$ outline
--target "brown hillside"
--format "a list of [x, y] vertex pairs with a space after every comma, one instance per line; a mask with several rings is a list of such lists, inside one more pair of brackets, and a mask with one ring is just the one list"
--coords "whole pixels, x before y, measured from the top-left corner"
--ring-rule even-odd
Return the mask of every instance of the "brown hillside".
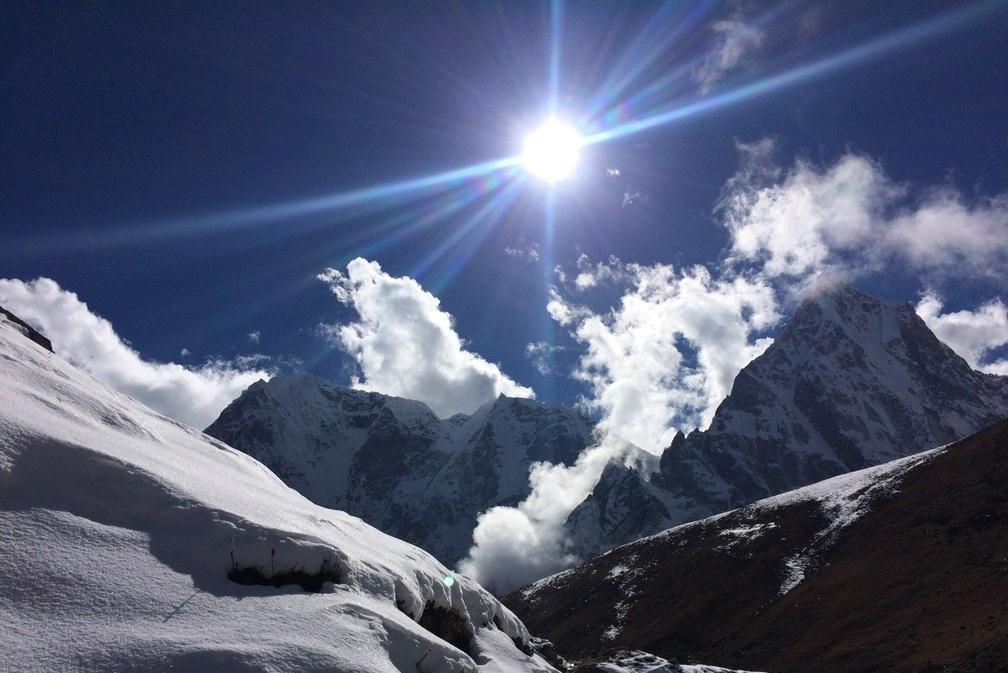
[[[804, 580], [783, 596], [779, 593], [786, 573], [784, 561], [814, 541], [827, 521], [814, 501], [742, 509], [621, 547], [554, 579], [533, 592], [515, 592], [505, 599], [533, 632], [551, 638], [564, 656], [574, 659], [608, 647], [642, 649], [681, 663], [701, 661], [725, 666], [783, 673], [943, 672], [960, 673], [1008, 671], [1008, 422], [1004, 421], [915, 466], [898, 479], [897, 488], [871, 500], [870, 510], [826, 543], [820, 544]], [[763, 530], [761, 535], [739, 536], [728, 532], [745, 528]]]

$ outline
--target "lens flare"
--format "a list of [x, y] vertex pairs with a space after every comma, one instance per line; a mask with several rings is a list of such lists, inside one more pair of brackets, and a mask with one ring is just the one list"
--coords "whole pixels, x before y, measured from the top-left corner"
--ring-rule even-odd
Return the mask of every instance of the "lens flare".
[[580, 150], [584, 142], [581, 136], [573, 126], [555, 118], [550, 118], [530, 133], [526, 138], [521, 163], [528, 172], [552, 184], [560, 181], [570, 176], [576, 167], [580, 156]]

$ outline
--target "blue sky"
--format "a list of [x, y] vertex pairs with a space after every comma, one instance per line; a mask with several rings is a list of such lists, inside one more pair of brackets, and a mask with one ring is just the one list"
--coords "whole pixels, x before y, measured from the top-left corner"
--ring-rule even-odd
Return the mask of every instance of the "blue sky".
[[[683, 361], [634, 392], [663, 399], [648, 430], [701, 424], [725, 386], [682, 383], [681, 378], [729, 378], [774, 330], [775, 320], [751, 320], [753, 310], [784, 316], [814, 276], [844, 277], [866, 291], [917, 304], [927, 292], [934, 327], [977, 366], [998, 364], [1008, 332], [1002, 321], [1008, 180], [1008, 12], [1001, 3], [853, 2], [499, 3], [309, 3], [235, 6], [227, 3], [4, 6], [2, 13], [0, 220], [0, 296], [55, 330], [96, 330], [58, 295], [10, 283], [47, 277], [88, 304], [143, 361], [214, 373], [303, 368], [345, 384], [355, 376], [377, 390], [400, 393], [449, 385], [443, 376], [401, 384], [401, 372], [366, 364], [391, 334], [410, 335], [411, 324], [360, 326], [364, 310], [381, 323], [410, 313], [338, 299], [333, 290], [355, 292], [346, 264], [362, 256], [392, 279], [414, 278], [420, 287], [391, 284], [433, 313], [448, 312], [449, 364], [462, 352], [499, 369], [454, 398], [531, 388], [540, 399], [572, 402], [582, 396], [621, 425], [618, 367], [595, 347], [627, 325], [607, 311], [658, 278], [678, 299], [696, 264], [708, 270], [707, 292], [727, 297], [727, 284], [742, 279], [773, 297], [733, 303], [742, 340], [705, 355], [689, 326], [658, 355]], [[616, 136], [585, 147], [574, 177], [551, 188], [513, 168], [335, 207], [313, 200], [513, 156], [527, 133], [550, 112], [551, 62], [555, 63], [555, 107], [585, 133]], [[117, 360], [106, 359], [108, 332], [87, 338], [51, 333], [70, 357], [139, 396], [161, 374], [145, 370], [129, 381], [116, 380]], [[826, 249], [782, 273], [773, 256], [791, 245], [809, 246], [810, 235]], [[787, 217], [806, 222], [810, 212], [831, 214], [837, 222], [792, 239]], [[659, 301], [644, 300], [656, 328], [688, 319]], [[628, 345], [622, 371], [651, 367], [648, 354]], [[147, 398], [193, 422], [203, 419], [168, 401], [162, 393]], [[340, 327], [355, 324], [367, 346], [340, 340]], [[809, 192], [815, 197], [782, 213], [778, 205]], [[235, 388], [223, 385], [204, 404], [215, 406]], [[633, 133], [635, 121], [670, 119]], [[344, 276], [317, 279], [329, 267]], [[596, 319], [608, 332], [590, 334]]]

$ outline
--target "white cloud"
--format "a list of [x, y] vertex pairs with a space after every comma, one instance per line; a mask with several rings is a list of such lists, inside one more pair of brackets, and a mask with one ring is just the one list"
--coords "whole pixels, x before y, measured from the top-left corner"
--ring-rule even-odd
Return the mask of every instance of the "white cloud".
[[364, 378], [353, 381], [356, 388], [423, 401], [439, 416], [446, 417], [456, 413], [469, 413], [501, 394], [517, 397], [535, 397], [532, 390], [516, 383], [500, 371], [498, 366], [467, 350], [454, 328], [452, 317], [440, 308], [439, 300], [409, 277], [396, 278], [384, 272], [377, 262], [357, 258], [348, 264], [346, 274], [331, 267], [319, 275], [319, 279], [327, 283], [338, 300], [354, 307], [360, 319], [350, 324], [322, 326], [325, 333], [357, 361]]
[[[765, 283], [740, 277], [715, 280], [703, 266], [678, 274], [671, 266], [624, 264], [614, 257], [604, 264], [592, 265], [583, 257], [573, 291], [584, 291], [603, 279], [615, 283], [619, 278], [630, 285], [617, 306], [600, 313], [568, 301], [559, 288], [553, 288], [548, 308], [555, 321], [573, 329], [573, 336], [587, 347], [575, 375], [587, 382], [592, 396], [583, 403], [602, 414], [597, 442], [572, 466], [536, 464], [530, 474], [531, 495], [515, 507], [496, 507], [482, 514], [474, 531], [474, 544], [459, 569], [498, 590], [506, 590], [565, 567], [577, 560], [568, 552], [563, 525], [572, 510], [588, 495], [608, 461], [636, 458], [642, 448], [656, 453], [668, 445], [677, 427], [692, 427], [708, 423], [717, 404], [729, 391], [736, 373], [771, 343], [755, 335], [779, 321], [773, 290]], [[588, 273], [593, 281], [580, 278]]]
[[249, 341], [254, 344], [260, 344], [261, 332], [257, 330], [247, 334]]
[[563, 525], [568, 515], [590, 492], [608, 461], [633, 448], [614, 441], [608, 441], [583, 451], [574, 466], [555, 465], [548, 463], [537, 463], [532, 466], [529, 477], [531, 495], [515, 507], [494, 507], [480, 515], [473, 536], [474, 543], [467, 557], [460, 562], [459, 569], [493, 591], [502, 593], [573, 564], [580, 559], [570, 553], [563, 532]]
[[530, 359], [540, 374], [544, 376], [553, 372], [552, 360], [555, 354], [563, 349], [562, 347], [545, 342], [533, 342], [527, 344], [525, 351], [526, 357]]
[[905, 210], [888, 221], [888, 230], [885, 236], [885, 245], [894, 252], [902, 254], [913, 267], [970, 276], [1003, 277], [1008, 268], [1008, 194], [968, 204], [964, 196], [950, 187], [930, 191], [918, 207]]
[[182, 348], [179, 355], [183, 358], [190, 357], [191, 355], [191, 351], [187, 348]]
[[618, 305], [603, 314], [572, 305], [559, 296], [554, 297], [552, 314], [568, 318], [575, 338], [587, 347], [575, 375], [588, 383], [592, 395], [585, 403], [603, 414], [601, 429], [648, 450], [658, 451], [668, 444], [677, 429], [707, 426], [717, 405], [726, 396], [738, 371], [766, 348], [771, 341], [754, 336], [779, 321], [774, 290], [765, 282], [741, 277], [714, 279], [705, 267], [695, 267], [679, 274], [669, 265], [646, 266], [630, 264], [622, 268], [632, 279], [632, 287], [623, 295]]
[[943, 301], [937, 294], [928, 291], [916, 306], [916, 311], [934, 333], [974, 368], [993, 374], [1008, 375], [1008, 358], [994, 359], [996, 350], [1008, 345], [1008, 307], [998, 298], [979, 306], [975, 311], [964, 310], [942, 314]]
[[766, 142], [740, 146], [743, 162], [739, 173], [729, 181], [717, 209], [731, 237], [730, 262], [755, 262], [764, 276], [787, 277], [800, 282], [824, 271], [847, 276], [891, 267], [895, 261], [907, 269], [933, 278], [951, 274], [979, 277], [1003, 277], [1008, 265], [1008, 194], [969, 203], [965, 196], [950, 187], [915, 191], [890, 179], [876, 161], [849, 152], [831, 166], [820, 168], [800, 159], [786, 174], [771, 162], [772, 143]]
[[56, 353], [115, 389], [131, 396], [163, 414], [199, 429], [204, 428], [216, 419], [222, 409], [252, 383], [262, 378], [270, 378], [271, 372], [260, 369], [248, 369], [230, 362], [212, 361], [198, 367], [188, 367], [178, 364], [147, 361], [118, 336], [108, 321], [92, 312], [74, 293], [64, 290], [52, 279], [40, 278], [29, 282], [12, 279], [0, 279], [0, 302], [24, 320], [37, 328], [52, 340]]
[[731, 19], [714, 22], [711, 27], [715, 35], [715, 45], [702, 64], [693, 73], [694, 78], [700, 85], [701, 92], [706, 93], [729, 72], [737, 68], [745, 57], [760, 47], [765, 39], [765, 33], [738, 20]]

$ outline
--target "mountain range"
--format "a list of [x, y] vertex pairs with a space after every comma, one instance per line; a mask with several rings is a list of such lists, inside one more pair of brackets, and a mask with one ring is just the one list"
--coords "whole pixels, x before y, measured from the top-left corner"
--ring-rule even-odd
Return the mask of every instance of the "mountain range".
[[[1008, 416], [1008, 379], [975, 371], [929, 330], [910, 305], [880, 300], [841, 284], [823, 289], [803, 300], [767, 350], [741, 370], [708, 429], [676, 437], [649, 470], [617, 460], [606, 467], [591, 494], [569, 516], [564, 527], [572, 550], [582, 559], [674, 525], [718, 513], [839, 474], [886, 462], [961, 438]], [[440, 419], [422, 403], [345, 388], [302, 373], [253, 383], [205, 432], [259, 459], [291, 486], [318, 504], [344, 509], [383, 530], [425, 548], [449, 566], [465, 555], [478, 514], [491, 506], [515, 504], [529, 494], [528, 471], [532, 463], [543, 460], [570, 465], [592, 440], [593, 422], [575, 409], [502, 396], [471, 415]]]
[[[1008, 421], [1006, 379], [976, 372], [933, 335], [907, 305], [883, 302], [841, 285], [804, 301], [767, 351], [744, 369], [707, 430], [678, 436], [648, 470], [614, 462], [566, 523], [572, 544], [586, 555], [610, 549], [589, 561], [499, 599], [423, 549], [381, 532], [330, 502], [456, 558], [467, 549], [476, 515], [488, 506], [517, 503], [528, 494], [528, 466], [541, 459], [569, 464], [593, 441], [593, 422], [573, 409], [502, 397], [469, 414], [441, 420], [422, 403], [341, 387], [300, 373], [253, 384], [208, 429], [244, 445], [238, 449], [158, 414], [63, 361], [46, 338], [6, 311], [0, 311], [0, 517], [5, 536], [0, 594], [0, 641], [12, 670], [345, 670], [492, 673], [731, 673], [699, 662], [763, 671], [980, 673], [1008, 669], [1006, 522], [1008, 518]], [[617, 547], [622, 537], [662, 531]], [[992, 426], [965, 440], [942, 447], [993, 422]]]

